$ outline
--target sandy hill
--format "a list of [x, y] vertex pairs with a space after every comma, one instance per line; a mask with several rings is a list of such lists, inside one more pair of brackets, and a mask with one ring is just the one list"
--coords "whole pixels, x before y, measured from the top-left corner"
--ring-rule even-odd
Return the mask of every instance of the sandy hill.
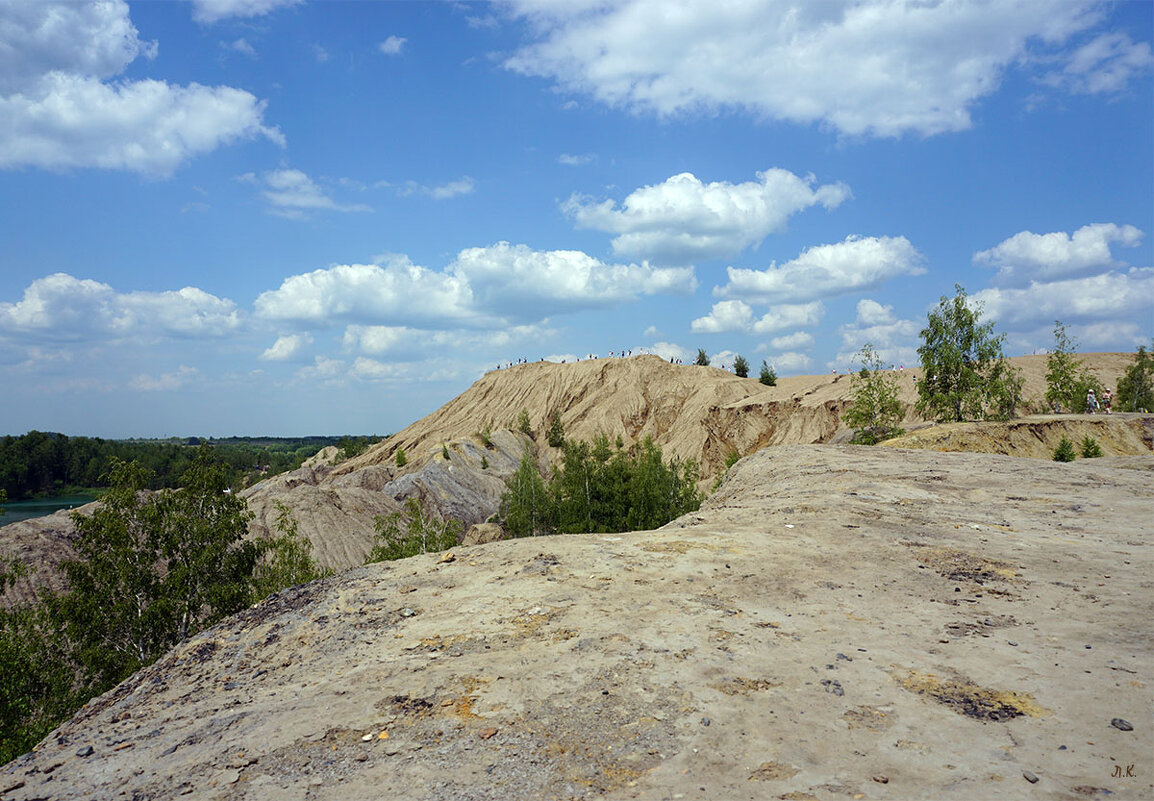
[[[567, 436], [587, 440], [602, 432], [629, 445], [649, 435], [667, 455], [696, 460], [701, 467], [701, 487], [709, 489], [731, 451], [744, 456], [768, 446], [839, 442], [850, 436], [840, 421], [851, 387], [850, 376], [833, 374], [782, 378], [773, 388], [713, 367], [673, 365], [653, 355], [562, 364], [538, 362], [487, 373], [460, 396], [354, 459], [334, 465], [336, 449], [326, 449], [300, 469], [262, 482], [243, 492], [257, 516], [252, 528], [256, 535], [267, 531], [278, 502], [289, 505], [322, 565], [342, 569], [361, 564], [372, 543], [374, 517], [396, 511], [407, 497], [417, 497], [435, 513], [471, 524], [484, 521], [496, 512], [505, 480], [516, 468], [530, 440], [515, 430], [520, 410], [527, 410], [543, 467], [554, 457], [543, 436], [551, 413], [559, 413]], [[982, 450], [1045, 456], [1063, 434], [1077, 441], [1088, 432], [1100, 440], [1108, 456], [1151, 451], [1150, 422], [1120, 415], [1079, 420], [1067, 415], [1013, 424], [1022, 437], [979, 426], [918, 429], [927, 423], [913, 415], [918, 369], [898, 372], [903, 399], [912, 407], [905, 424], [912, 434], [901, 446], [951, 450]], [[72, 525], [66, 513], [0, 528], [0, 555], [15, 555], [40, 567], [39, 572], [9, 595], [25, 596], [38, 581], [53, 581], [56, 563], [71, 555]], [[1113, 386], [1133, 358], [1131, 354], [1100, 353], [1078, 356], [1108, 386]], [[1024, 397], [1036, 400], [1045, 394], [1046, 356], [1026, 356], [1012, 360], [1026, 378]], [[402, 468], [395, 463], [402, 448], [409, 462]], [[488, 429], [490, 444], [486, 447], [480, 434]]]
[[190, 640], [84, 708], [31, 752], [0, 770], [0, 796], [6, 799], [200, 798], [269, 801], [380, 798], [468, 801], [486, 799], [819, 799], [1154, 798], [1149, 759], [1154, 750], [1154, 636], [1153, 456], [1110, 457], [1067, 464], [994, 455], [829, 445], [765, 448], [739, 462], [701, 510], [656, 531], [504, 541], [362, 568], [278, 594]]

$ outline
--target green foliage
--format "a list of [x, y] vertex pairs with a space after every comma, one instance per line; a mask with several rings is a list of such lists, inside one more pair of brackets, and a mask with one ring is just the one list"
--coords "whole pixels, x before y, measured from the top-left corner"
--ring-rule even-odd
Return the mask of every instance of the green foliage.
[[275, 503], [276, 515], [274, 527], [280, 534], [268, 540], [265, 554], [253, 572], [250, 591], [251, 601], [255, 602], [281, 590], [331, 575], [333, 571], [320, 569], [312, 555], [312, 545], [308, 538], [300, 534], [298, 523], [288, 506], [279, 501]]
[[463, 530], [463, 523], [455, 520], [438, 520], [426, 513], [417, 499], [412, 497], [406, 499], [402, 510], [386, 516], [374, 517], [375, 536], [373, 546], [364, 564], [401, 559], [420, 554], [440, 551], [455, 547]]
[[1117, 410], [1131, 412], [1142, 412], [1154, 409], [1154, 355], [1143, 346], [1139, 346], [1134, 360], [1128, 367], [1124, 375], [1118, 380], [1116, 402]]
[[[323, 447], [341, 442], [339, 437], [268, 438], [229, 437], [204, 440], [194, 437], [159, 440], [106, 440], [99, 438], [69, 437], [62, 434], [33, 431], [23, 435], [0, 437], [0, 487], [15, 501], [41, 496], [66, 494], [77, 488], [104, 488], [113, 457], [126, 461], [135, 461], [150, 471], [149, 489], [175, 488], [179, 486], [181, 477], [191, 466], [199, 444], [211, 444], [216, 458], [227, 466], [230, 485], [240, 487], [266, 476], [298, 468], [302, 462]], [[376, 437], [358, 438], [371, 443]]]
[[180, 490], [145, 494], [150, 473], [139, 465], [115, 460], [110, 477], [111, 487], [91, 516], [72, 514], [78, 537], [74, 544], [79, 558], [62, 563], [69, 590], [52, 600], [53, 611], [92, 687], [107, 687], [156, 658], [178, 642], [248, 605], [251, 599], [250, 579], [266, 544], [244, 539], [251, 516], [243, 498], [226, 492], [226, 467], [214, 460], [210, 446], [201, 446]]
[[493, 445], [491, 437], [492, 432], [491, 429], [491, 425], [487, 422], [482, 430], [477, 434], [485, 448], [492, 449]]
[[343, 461], [359, 455], [365, 452], [377, 439], [365, 436], [357, 437], [344, 436], [338, 441], [338, 461]]
[[748, 377], [749, 369], [748, 361], [742, 355], [737, 355], [734, 361], [734, 373], [739, 377], [744, 378]]
[[564, 431], [559, 412], [555, 411], [550, 415], [550, 420], [547, 432], [547, 441], [550, 447], [559, 448], [563, 446], [565, 441]]
[[865, 343], [857, 355], [863, 368], [851, 378], [850, 404], [843, 416], [845, 423], [855, 431], [852, 443], [872, 445], [902, 433], [898, 425], [904, 415], [904, 406], [898, 398], [899, 388], [896, 376], [884, 371], [881, 359], [871, 343]]
[[[40, 602], [0, 610], [0, 761], [7, 761], [25, 751], [92, 697], [107, 690], [184, 639], [242, 609], [267, 592], [321, 575], [287, 507], [278, 507], [277, 537], [263, 540], [246, 539], [249, 514], [245, 500], [228, 492], [229, 465], [217, 459], [215, 449], [205, 445], [198, 447], [176, 490], [145, 491], [155, 477], [142, 465], [113, 458], [107, 480], [109, 490], [91, 515], [74, 514], [76, 558], [62, 563], [67, 588], [59, 593], [43, 591]], [[0, 563], [0, 590], [15, 581], [20, 569]]]
[[710, 360], [704, 349], [699, 348], [696, 359], [695, 364], [699, 366], [707, 366], [710, 364]]
[[524, 434], [533, 440], [534, 436], [529, 416], [527, 409], [522, 408], [517, 419], [517, 430]]
[[483, 470], [488, 469], [490, 465], [486, 455], [482, 455], [481, 467]]
[[938, 308], [929, 313], [927, 327], [920, 332], [922, 344], [918, 349], [924, 376], [918, 382], [919, 399], [917, 410], [939, 421], [958, 421], [987, 418], [1008, 419], [1019, 405], [1023, 380], [1019, 372], [1006, 361], [1002, 348], [1005, 334], [994, 335], [992, 323], [980, 324], [981, 308], [969, 306], [964, 288], [955, 284], [956, 294], [952, 299], [942, 296]]
[[695, 462], [663, 461], [661, 450], [648, 438], [628, 450], [612, 445], [604, 434], [590, 442], [569, 440], [564, 443], [561, 462], [547, 486], [528, 451], [517, 472], [507, 483], [508, 488], [502, 499], [501, 517], [507, 530], [516, 536], [552, 533], [615, 532], [656, 528], [682, 514], [700, 507], [701, 497], [696, 488], [697, 467]]
[[768, 386], [776, 386], [777, 378], [776, 372], [773, 367], [769, 366], [765, 360], [763, 361], [760, 372], [759, 380], [761, 384]]
[[[0, 609], [0, 764], [5, 764], [30, 749], [84, 702], [84, 698], [77, 697], [73, 689], [74, 673], [42, 605], [28, 603]], [[5, 563], [0, 559], [0, 593], [27, 571], [17, 562]]]
[[1076, 343], [1066, 332], [1066, 326], [1059, 321], [1055, 321], [1054, 336], [1056, 341], [1047, 359], [1047, 389], [1044, 400], [1055, 413], [1064, 410], [1081, 414], [1088, 411], [1087, 398], [1089, 391], [1093, 390], [1100, 401], [1105, 389], [1100, 381], [1091, 373], [1083, 369], [1083, 361], [1074, 358]]
[[1083, 362], [1073, 357], [1075, 342], [1066, 334], [1066, 326], [1059, 321], [1055, 321], [1054, 335], [1055, 343], [1047, 358], [1047, 390], [1045, 396], [1046, 401], [1055, 412], [1060, 412], [1064, 408], [1069, 411], [1075, 411], [1079, 402], [1084, 403], [1084, 392], [1080, 399], [1077, 385], [1077, 373]]
[[450, 454], [447, 444], [442, 443], [442, 456], [444, 460], [448, 461], [450, 458]]
[[1080, 446], [1080, 455], [1084, 458], [1097, 458], [1103, 456], [1103, 452], [1097, 440], [1086, 434], [1081, 441]]
[[722, 484], [730, 469], [741, 457], [737, 450], [732, 449], [726, 454], [725, 465], [725, 470], [720, 473], [716, 478], [711, 488], [710, 492], [715, 492]]
[[407, 456], [402, 446], [396, 451], [395, 458], [396, 465], [398, 468], [403, 467], [407, 464]]
[[527, 448], [523, 454], [519, 467], [506, 482], [507, 488], [501, 499], [499, 514], [505, 529], [515, 537], [534, 536], [550, 533], [551, 502], [543, 479], [539, 472], [531, 450]]
[[1052, 457], [1054, 461], [1063, 462], [1073, 462], [1076, 458], [1076, 454], [1073, 442], [1068, 439], [1067, 437], [1063, 436], [1053, 453]]

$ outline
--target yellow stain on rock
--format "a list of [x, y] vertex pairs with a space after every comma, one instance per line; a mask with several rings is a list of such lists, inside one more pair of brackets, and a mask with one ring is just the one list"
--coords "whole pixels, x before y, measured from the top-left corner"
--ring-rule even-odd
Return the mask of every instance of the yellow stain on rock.
[[892, 674], [896, 682], [905, 689], [918, 695], [930, 698], [945, 705], [959, 714], [983, 720], [1004, 721], [1020, 716], [1035, 718], [1051, 714], [1050, 710], [1038, 704], [1031, 694], [984, 688], [964, 678], [944, 679], [934, 674], [909, 670], [902, 673], [896, 672]]

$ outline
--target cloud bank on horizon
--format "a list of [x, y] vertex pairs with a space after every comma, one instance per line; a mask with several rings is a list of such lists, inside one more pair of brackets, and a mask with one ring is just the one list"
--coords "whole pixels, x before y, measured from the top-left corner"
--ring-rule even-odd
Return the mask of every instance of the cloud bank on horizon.
[[0, 378], [7, 389], [2, 435], [34, 428], [104, 436], [391, 431], [438, 407], [488, 369], [521, 358], [575, 358], [631, 350], [687, 359], [700, 347], [728, 362], [738, 353], [788, 374], [849, 369], [860, 346], [870, 341], [887, 362], [913, 364], [926, 310], [961, 283], [1007, 336], [1011, 354], [1044, 351], [1056, 319], [1065, 322], [1083, 350], [1132, 350], [1154, 336], [1154, 124], [1150, 3], [752, 2], [726, 5], [629, 0], [612, 4], [515, 0], [490, 5], [330, 4], [300, 0], [197, 0], [190, 4], [0, 0], [0, 191], [5, 197], [0, 302]]

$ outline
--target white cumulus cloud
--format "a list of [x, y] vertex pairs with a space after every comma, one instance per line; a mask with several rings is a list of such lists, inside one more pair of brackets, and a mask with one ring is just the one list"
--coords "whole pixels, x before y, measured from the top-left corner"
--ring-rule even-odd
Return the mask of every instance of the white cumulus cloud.
[[219, 298], [194, 287], [186, 287], [177, 291], [117, 293], [110, 285], [88, 279], [78, 279], [66, 273], [57, 273], [34, 281], [25, 289], [22, 300], [15, 303], [0, 303], [0, 331], [9, 335], [63, 341], [112, 340], [128, 338], [147, 339], [160, 336], [181, 337], [220, 337], [237, 330], [241, 324], [240, 314], [231, 300]]
[[299, 356], [305, 347], [312, 343], [312, 337], [307, 334], [290, 334], [279, 336], [273, 345], [264, 351], [259, 358], [266, 361], [289, 361]]
[[339, 265], [287, 278], [278, 289], [262, 293], [255, 302], [255, 314], [263, 319], [317, 326], [346, 323], [440, 329], [458, 327], [477, 327], [539, 321], [556, 312], [611, 306], [646, 295], [691, 293], [697, 285], [691, 268], [659, 268], [644, 264], [607, 264], [580, 251], [536, 251], [524, 245], [499, 244], [462, 250], [444, 270], [436, 271], [414, 264], [405, 256], [392, 256], [382, 264]]
[[713, 333], [736, 332], [766, 334], [790, 328], [812, 327], [818, 324], [824, 315], [824, 308], [818, 300], [804, 304], [780, 304], [774, 306], [760, 318], [756, 317], [751, 306], [742, 301], [727, 300], [715, 303], [709, 315], [692, 321], [690, 330], [694, 333]]
[[1087, 323], [1140, 321], [1149, 331], [1151, 311], [1154, 307], [1154, 268], [1130, 268], [1127, 272], [1112, 272], [1086, 277], [1042, 283], [1035, 282], [1024, 288], [991, 288], [982, 290], [971, 296], [974, 301], [984, 304], [984, 317], [995, 320], [998, 327], [1021, 329], [1037, 325], [1047, 325], [1056, 320], [1074, 323]]
[[691, 173], [680, 173], [659, 184], [638, 188], [628, 195], [619, 207], [611, 200], [598, 201], [590, 197], [574, 195], [562, 204], [562, 209], [577, 226], [617, 234], [611, 245], [616, 255], [649, 259], [668, 264], [689, 264], [699, 260], [731, 255], [758, 244], [769, 234], [782, 229], [791, 215], [817, 204], [833, 209], [850, 196], [849, 188], [841, 183], [816, 186], [813, 176], [802, 178], [786, 170], [774, 168], [757, 173], [757, 180], [734, 184], [727, 182], [704, 183]]
[[186, 384], [200, 372], [195, 368], [181, 364], [177, 370], [156, 376], [150, 376], [146, 374], [137, 375], [128, 383], [131, 388], [140, 391], [169, 391], [178, 389]]
[[897, 317], [891, 305], [883, 305], [869, 298], [859, 300], [856, 309], [856, 318], [854, 322], [842, 326], [839, 330], [843, 346], [830, 366], [846, 367], [854, 364], [858, 353], [864, 344], [870, 343], [883, 362], [901, 365], [911, 365], [917, 362], [916, 347], [921, 326], [918, 322]]
[[[613, 3], [512, 0], [508, 8], [528, 20], [535, 39], [504, 62], [507, 69], [553, 80], [565, 91], [586, 95], [612, 106], [655, 115], [714, 114], [723, 109], [741, 109], [761, 118], [823, 124], [848, 135], [898, 136], [908, 132], [927, 135], [970, 128], [972, 107], [996, 90], [1008, 69], [1027, 69], [1036, 49], [1048, 55], [1102, 20], [1099, 6], [1089, 0], [1078, 2], [853, 2], [849, 0], [751, 0], [729, 3], [672, 3], [667, 0], [623, 0]], [[1080, 59], [1089, 75], [1112, 71], [1120, 82], [1129, 76], [1124, 65], [1143, 59], [1125, 44], [1104, 43]]]
[[1064, 232], [1038, 234], [1023, 230], [990, 249], [975, 253], [973, 260], [975, 264], [999, 268], [994, 280], [1004, 286], [1023, 286], [1033, 281], [1048, 281], [1107, 271], [1116, 266], [1110, 247], [1114, 243], [1127, 247], [1137, 246], [1143, 238], [1143, 232], [1132, 225], [1118, 225], [1111, 222], [1082, 226], [1071, 235]]
[[1135, 76], [1148, 72], [1154, 64], [1150, 44], [1146, 42], [1135, 42], [1125, 33], [1114, 32], [1101, 34], [1077, 49], [1070, 55], [1063, 69], [1045, 76], [1043, 82], [1083, 94], [1104, 94], [1113, 95], [1123, 91]]
[[307, 174], [297, 169], [281, 169], [263, 173], [259, 178], [250, 172], [239, 177], [244, 182], [257, 184], [262, 187], [262, 194], [269, 204], [272, 213], [294, 219], [303, 219], [308, 211], [325, 210], [343, 212], [371, 211], [371, 208], [363, 204], [339, 204]]
[[226, 86], [174, 85], [158, 80], [110, 81], [139, 56], [152, 57], [157, 44], [140, 41], [122, 0], [83, 3], [47, 2], [0, 4], [0, 52], [4, 55], [0, 78], [0, 168], [38, 167], [58, 170], [91, 167], [126, 170], [157, 176], [168, 176], [188, 159], [234, 141], [262, 136], [283, 145], [281, 132], [262, 123], [266, 104], [246, 91]]
[[387, 55], [398, 55], [402, 52], [407, 40], [407, 38], [390, 35], [387, 39], [381, 42], [378, 47], [381, 53]]
[[193, 0], [193, 18], [199, 23], [211, 23], [230, 18], [246, 18], [265, 15], [279, 8], [293, 6], [299, 4], [304, 0]]
[[770, 347], [779, 351], [809, 349], [813, 347], [815, 340], [813, 336], [807, 332], [801, 331], [773, 338], [769, 342]]
[[820, 245], [805, 250], [796, 258], [779, 266], [774, 263], [764, 270], [728, 267], [729, 283], [714, 289], [714, 295], [722, 297], [739, 297], [753, 302], [795, 301], [834, 296], [878, 287], [886, 281], [900, 276], [924, 274], [923, 257], [905, 237], [864, 237], [850, 236], [840, 243]]

